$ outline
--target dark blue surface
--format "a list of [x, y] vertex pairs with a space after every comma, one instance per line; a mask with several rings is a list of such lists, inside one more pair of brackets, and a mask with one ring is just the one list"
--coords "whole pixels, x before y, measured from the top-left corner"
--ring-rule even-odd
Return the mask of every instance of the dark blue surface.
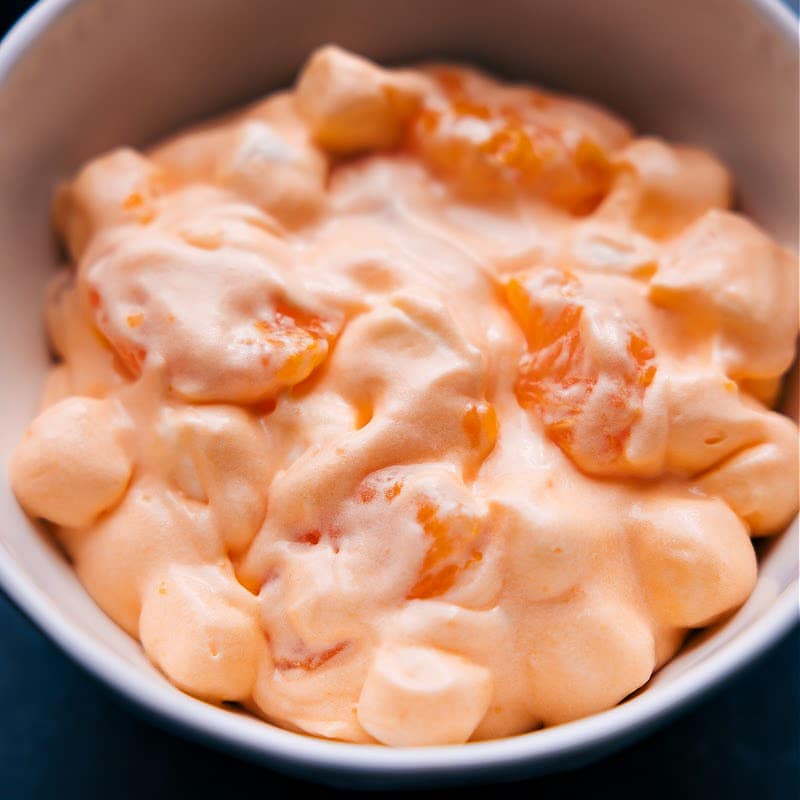
[[[46, 798], [112, 798], [116, 800], [153, 800], [181, 798], [225, 800], [251, 797], [255, 787], [268, 799], [303, 792], [318, 798], [343, 797], [345, 793], [304, 784], [184, 741], [141, 721], [57, 651], [5, 601], [0, 599], [0, 631], [4, 632], [0, 655], [0, 796], [6, 800]], [[578, 771], [499, 787], [505, 796], [530, 800], [579, 797], [583, 800], [621, 795], [649, 800], [678, 798], [784, 800], [800, 796], [799, 716], [800, 712], [800, 632], [796, 632], [718, 693], [661, 731], [615, 756]], [[434, 793], [469, 800], [491, 796], [489, 787]]]
[[[240, 798], [258, 796], [277, 798], [302, 792], [313, 798], [342, 797], [344, 793], [295, 781], [184, 741], [141, 721], [65, 658], [0, 595], [0, 799], [81, 798], [156, 800], [163, 798]], [[654, 735], [615, 756], [578, 771], [499, 787], [505, 796], [534, 800], [576, 797], [637, 796], [644, 800], [681, 798], [779, 800], [800, 797], [800, 631], [796, 631], [744, 673], [694, 709]], [[0, 34], [29, 3], [0, 0]], [[492, 796], [490, 787], [436, 793], [468, 800]], [[798, 0], [788, 3], [797, 10]]]

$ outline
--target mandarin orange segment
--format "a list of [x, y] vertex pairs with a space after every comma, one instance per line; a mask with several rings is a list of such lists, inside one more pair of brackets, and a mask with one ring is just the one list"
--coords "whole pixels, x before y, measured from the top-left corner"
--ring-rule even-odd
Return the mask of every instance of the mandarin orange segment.
[[[286, 289], [282, 283], [282, 273], [293, 261], [287, 245], [272, 235], [261, 242], [270, 252], [255, 269], [256, 258], [250, 244], [230, 247], [221, 252], [190, 246], [179, 236], [161, 228], [135, 246], [125, 247], [122, 239], [111, 242], [106, 254], [78, 273], [78, 286], [87, 316], [130, 373], [136, 376], [145, 360], [162, 370], [170, 392], [186, 400], [204, 402], [259, 403], [306, 380], [325, 360], [344, 320], [337, 308], [320, 309], [317, 298], [302, 285]], [[209, 234], [218, 229], [212, 225], [207, 226]], [[228, 215], [227, 205], [219, 209]], [[244, 213], [234, 209], [238, 219]]]
[[653, 349], [648, 342], [635, 332], [631, 332], [629, 339], [629, 350], [638, 363], [642, 364], [654, 358], [655, 354]]
[[655, 357], [655, 352], [648, 342], [635, 332], [631, 332], [629, 337], [628, 348], [629, 351], [639, 365], [644, 368], [638, 373], [637, 381], [641, 387], [646, 388], [651, 385], [656, 373], [656, 368], [654, 364], [650, 363]]
[[436, 71], [436, 80], [444, 91], [451, 96], [458, 96], [463, 95], [465, 82], [463, 76], [458, 72], [452, 69], [442, 68]]
[[144, 198], [140, 192], [131, 192], [124, 200], [122, 206], [124, 210], [132, 210], [140, 208], [144, 205]]
[[461, 75], [448, 70], [440, 70], [435, 77], [446, 99], [444, 104], [429, 100], [418, 112], [410, 130], [409, 147], [434, 171], [450, 181], [461, 193], [474, 198], [501, 195], [521, 190], [543, 198], [573, 214], [585, 214], [593, 211], [610, 189], [615, 169], [603, 148], [592, 139], [555, 121], [549, 113], [547, 99], [532, 91], [528, 102], [515, 105], [479, 100], [471, 96]]
[[[463, 572], [481, 562], [483, 554], [480, 548], [479, 537], [482, 527], [481, 518], [470, 504], [453, 497], [445, 490], [444, 494], [435, 489], [417, 494], [419, 487], [406, 489], [402, 480], [389, 476], [373, 476], [364, 481], [358, 488], [355, 497], [360, 504], [369, 504], [376, 501], [381, 504], [392, 504], [403, 492], [404, 498], [409, 491], [417, 496], [407, 505], [402, 504], [399, 513], [404, 516], [411, 510], [414, 521], [425, 536], [426, 550], [416, 578], [406, 594], [406, 599], [427, 599], [440, 596], [450, 590]], [[491, 403], [472, 403], [465, 418], [475, 425], [475, 435], [485, 439], [485, 428], [496, 426], [496, 419]]]
[[141, 373], [142, 368], [147, 356], [147, 352], [145, 348], [136, 345], [132, 343], [119, 343], [115, 348], [119, 360], [127, 371], [131, 373], [134, 377], [138, 377]]
[[396, 481], [384, 491], [384, 496], [386, 500], [390, 502], [394, 499], [399, 495], [402, 488], [402, 481]]
[[277, 313], [273, 320], [258, 320], [253, 324], [268, 344], [273, 355], [263, 357], [265, 367], [273, 362], [280, 365], [276, 371], [277, 379], [287, 385], [294, 385], [303, 379], [324, 360], [327, 352], [327, 345], [324, 337], [297, 324], [291, 317]]
[[[655, 352], [641, 331], [632, 323], [583, 295], [581, 285], [574, 276], [551, 269], [512, 280], [506, 286], [507, 300], [527, 339], [528, 352], [521, 358], [516, 392], [520, 405], [535, 412], [543, 424], [547, 435], [581, 466], [590, 471], [611, 474], [621, 468], [621, 460], [633, 425], [640, 415], [644, 394], [656, 375]], [[608, 342], [625, 342], [624, 352], [610, 354], [603, 349], [614, 346], [598, 339], [598, 328], [608, 331]], [[591, 399], [594, 410], [591, 418], [586, 410]]]
[[[241, 364], [238, 387], [221, 380], [211, 396], [199, 399], [225, 399], [235, 391], [246, 394], [261, 386], [265, 387], [261, 397], [245, 398], [260, 402], [284, 387], [292, 387], [302, 382], [325, 360], [336, 332], [334, 325], [285, 301], [278, 301], [270, 308], [266, 308], [258, 318], [243, 319], [242, 323], [220, 332], [215, 343], [217, 349], [231, 350], [235, 348], [241, 357], [237, 364]], [[89, 285], [86, 296], [94, 327], [104, 344], [110, 345], [126, 371], [138, 377], [149, 352], [165, 358], [169, 368], [174, 358], [180, 371], [200, 372], [194, 352], [181, 352], [178, 344], [188, 340], [198, 326], [195, 318], [185, 313], [179, 321], [171, 311], [145, 304], [117, 318], [112, 317], [108, 309], [115, 305], [106, 301], [94, 286]], [[197, 379], [192, 377], [192, 387], [203, 384], [213, 370], [209, 369]], [[170, 374], [170, 387], [180, 395], [184, 390]], [[210, 367], [216, 368], [220, 361], [212, 351]], [[181, 331], [173, 332], [178, 323]], [[205, 355], [208, 349], [199, 351]]]
[[470, 402], [462, 418], [462, 427], [467, 436], [471, 448], [479, 452], [480, 456], [484, 457], [490, 453], [496, 441], [498, 433], [498, 422], [496, 412], [492, 403], [485, 402]]
[[427, 599], [442, 595], [453, 587], [458, 577], [463, 571], [481, 560], [482, 554], [472, 546], [479, 533], [479, 522], [475, 519], [455, 519], [447, 515], [442, 515], [437, 504], [430, 502], [424, 502], [419, 506], [416, 519], [429, 539], [429, 545], [418, 578], [407, 594], [407, 599]]
[[153, 220], [155, 216], [155, 212], [151, 206], [140, 192], [134, 191], [125, 197], [122, 203], [122, 209], [127, 212], [134, 212], [137, 220], [143, 225], [147, 224]]
[[317, 545], [320, 541], [322, 534], [320, 530], [316, 529], [311, 529], [296, 537], [295, 542], [302, 544], [305, 544], [313, 546]]
[[434, 572], [424, 571], [407, 595], [407, 599], [428, 599], [439, 596], [447, 592], [454, 584], [459, 571], [458, 565], [449, 564]]

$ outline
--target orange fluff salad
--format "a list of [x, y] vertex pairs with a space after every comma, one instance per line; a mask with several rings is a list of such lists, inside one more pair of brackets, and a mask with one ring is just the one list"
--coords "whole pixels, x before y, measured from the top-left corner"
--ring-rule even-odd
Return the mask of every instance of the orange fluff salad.
[[176, 686], [210, 702], [234, 701], [281, 727], [334, 739], [401, 746], [458, 743], [522, 733], [607, 709], [640, 687], [678, 650], [688, 630], [710, 624], [742, 605], [755, 585], [758, 566], [750, 538], [780, 532], [797, 512], [797, 428], [772, 407], [794, 357], [797, 326], [797, 261], [754, 223], [731, 209], [731, 177], [724, 166], [704, 150], [634, 135], [626, 122], [588, 102], [494, 79], [461, 65], [386, 70], [331, 45], [312, 53], [294, 87], [142, 152], [121, 148], [89, 161], [56, 195], [53, 218], [69, 262], [51, 283], [46, 324], [56, 358], [39, 411], [9, 466], [13, 489], [29, 515], [48, 521], [89, 593]]

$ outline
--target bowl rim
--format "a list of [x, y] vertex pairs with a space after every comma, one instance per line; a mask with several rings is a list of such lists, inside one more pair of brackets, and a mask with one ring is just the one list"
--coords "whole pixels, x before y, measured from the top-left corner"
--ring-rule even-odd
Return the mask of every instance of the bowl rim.
[[[456, 774], [460, 782], [475, 775], [515, 767], [521, 772], [538, 764], [558, 762], [621, 746], [656, 725], [665, 722], [758, 657], [786, 633], [800, 617], [797, 580], [787, 587], [760, 619], [745, 628], [669, 684], [657, 686], [614, 708], [568, 723], [503, 739], [444, 746], [399, 748], [331, 741], [285, 730], [250, 715], [235, 713], [189, 696], [166, 682], [156, 682], [67, 618], [55, 602], [20, 571], [4, 543], [0, 539], [0, 587], [23, 614], [69, 658], [153, 721], [195, 739], [296, 774], [313, 765], [320, 773], [302, 773], [309, 779], [360, 774], [365, 780], [413, 774], [415, 781]], [[84, 0], [39, 0], [23, 15], [0, 42], [0, 87], [41, 35], [67, 11]], [[736, 0], [755, 9], [789, 45], [797, 47], [797, 17], [779, 0]]]

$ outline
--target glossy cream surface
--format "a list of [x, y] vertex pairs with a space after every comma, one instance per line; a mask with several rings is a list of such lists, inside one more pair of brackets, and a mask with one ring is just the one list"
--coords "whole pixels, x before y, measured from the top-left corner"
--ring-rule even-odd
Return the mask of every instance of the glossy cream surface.
[[91, 160], [56, 196], [54, 219], [70, 262], [53, 281], [47, 298], [47, 327], [57, 357], [38, 416], [24, 435], [9, 469], [13, 486], [26, 511], [51, 522], [88, 591], [177, 686], [211, 702], [236, 701], [278, 725], [320, 736], [396, 746], [455, 743], [525, 732], [607, 709], [638, 688], [675, 653], [688, 629], [706, 625], [742, 605], [754, 586], [757, 565], [750, 537], [780, 532], [797, 511], [797, 429], [771, 408], [794, 355], [797, 321], [797, 260], [731, 207], [731, 176], [705, 151], [634, 134], [625, 122], [587, 102], [497, 81], [465, 67], [436, 65], [388, 71], [331, 46], [312, 54], [293, 89], [175, 137], [145, 154], [124, 148]]

